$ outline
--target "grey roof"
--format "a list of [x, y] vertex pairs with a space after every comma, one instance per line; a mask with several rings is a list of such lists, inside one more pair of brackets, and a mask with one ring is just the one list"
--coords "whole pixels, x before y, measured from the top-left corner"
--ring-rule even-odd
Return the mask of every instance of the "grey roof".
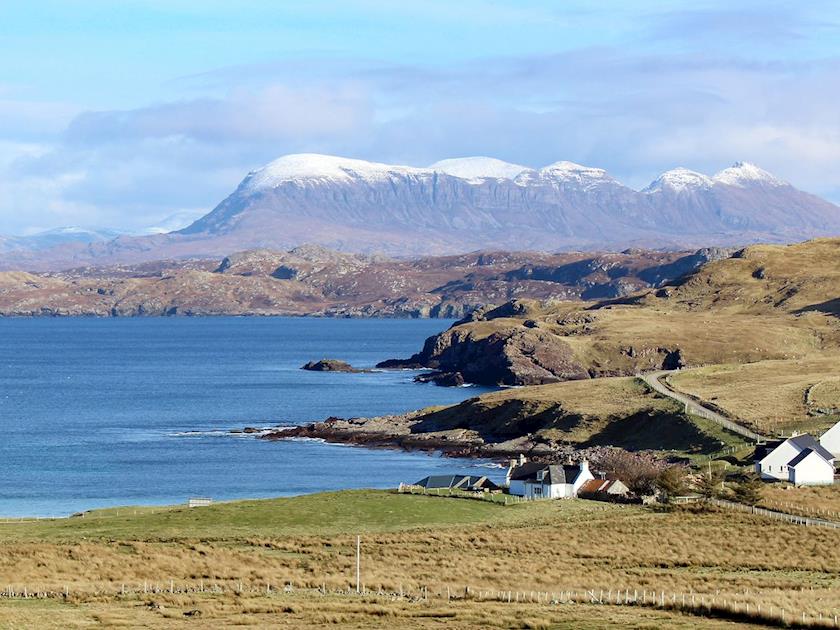
[[794, 444], [802, 450], [810, 449], [828, 461], [834, 460], [833, 454], [823, 447], [819, 443], [812, 435], [804, 434], [789, 439]]
[[[810, 448], [807, 448], [802, 451], [786, 465], [790, 467], [794, 467], [810, 455], [816, 451]], [[823, 459], [830, 463], [831, 463], [831, 458], [827, 458], [823, 457]]]
[[454, 488], [463, 489], [495, 489], [499, 487], [484, 476], [456, 475], [434, 475], [426, 477], [414, 484], [429, 489], [450, 489]]
[[778, 440], [771, 440], [763, 444], [757, 445], [755, 449], [754, 458], [757, 461], [761, 461], [774, 450], [784, 442], [783, 438]]
[[[512, 480], [528, 482], [539, 482], [550, 485], [563, 484], [573, 484], [581, 472], [581, 468], [579, 464], [550, 465], [534, 463], [526, 463], [522, 465], [515, 467], [511, 473], [510, 478]], [[540, 471], [544, 473], [542, 480], [538, 479]]]

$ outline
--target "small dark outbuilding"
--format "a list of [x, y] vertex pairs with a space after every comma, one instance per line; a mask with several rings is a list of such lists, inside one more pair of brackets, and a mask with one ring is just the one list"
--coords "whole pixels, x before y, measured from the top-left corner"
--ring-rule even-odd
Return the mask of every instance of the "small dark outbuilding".
[[484, 476], [456, 475], [431, 475], [415, 483], [414, 485], [430, 490], [443, 489], [453, 490], [453, 489], [472, 492], [495, 491], [500, 490], [499, 486]]

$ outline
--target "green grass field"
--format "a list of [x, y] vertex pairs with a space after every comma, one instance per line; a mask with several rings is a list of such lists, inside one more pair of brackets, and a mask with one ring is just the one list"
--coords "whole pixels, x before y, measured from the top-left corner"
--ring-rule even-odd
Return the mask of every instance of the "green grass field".
[[[0, 628], [173, 627], [307, 627], [596, 628], [605, 624], [639, 628], [672, 627], [722, 628], [738, 625], [735, 621], [658, 608], [586, 603], [585, 589], [693, 594], [725, 606], [725, 616], [748, 605], [802, 611], [809, 617], [840, 614], [840, 550], [836, 531], [795, 526], [736, 512], [691, 508], [668, 511], [579, 500], [551, 501], [505, 506], [482, 501], [362, 490], [280, 499], [223, 503], [204, 508], [126, 508], [96, 511], [65, 520], [0, 524], [0, 590], [52, 591], [52, 599], [0, 599]], [[514, 591], [521, 594], [575, 591], [578, 603], [554, 605], [481, 600], [480, 592]], [[354, 585], [356, 534], [362, 537], [363, 580], [370, 591], [406, 592], [406, 598], [368, 594], [360, 598], [336, 593]], [[447, 593], [464, 593], [469, 586], [471, 596], [448, 598]], [[215, 594], [197, 590], [200, 585], [219, 589]], [[294, 592], [283, 593], [281, 586], [294, 583]]]
[[133, 507], [97, 510], [72, 518], [21, 523], [9, 522], [0, 525], [0, 541], [6, 542], [14, 540], [67, 541], [86, 539], [169, 540], [191, 538], [221, 540], [247, 536], [326, 535], [350, 532], [358, 533], [399, 530], [420, 527], [431, 528], [491, 522], [514, 522], [521, 513], [482, 501], [470, 500], [441, 500], [435, 497], [416, 497], [381, 491], [357, 490], [277, 499], [227, 502], [199, 508], [175, 507]]

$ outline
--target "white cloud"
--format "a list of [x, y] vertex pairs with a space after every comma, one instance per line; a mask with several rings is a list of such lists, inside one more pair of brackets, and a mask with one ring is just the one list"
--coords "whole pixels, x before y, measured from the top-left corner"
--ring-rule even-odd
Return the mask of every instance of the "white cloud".
[[[840, 199], [840, 122], [835, 105], [840, 97], [840, 59], [827, 55], [815, 60], [738, 56], [725, 49], [671, 53], [601, 47], [550, 55], [484, 60], [448, 67], [429, 65], [410, 66], [346, 59], [287, 62], [219, 71], [206, 84], [226, 85], [226, 93], [130, 109], [81, 113], [47, 141], [0, 143], [0, 233], [71, 223], [140, 229], [156, 223], [184, 208], [209, 210], [235, 187], [247, 171], [285, 153], [311, 151], [421, 165], [447, 157], [482, 154], [537, 167], [563, 158], [604, 167], [630, 186], [643, 187], [661, 171], [680, 165], [710, 173], [738, 159], [753, 161], [803, 189]], [[761, 27], [777, 38], [802, 38], [802, 25], [787, 25], [781, 12]], [[704, 28], [723, 37], [732, 36], [726, 15], [710, 18]], [[35, 130], [40, 116], [56, 121], [68, 116], [48, 107], [21, 125]], [[25, 106], [0, 101], [0, 115], [4, 106], [21, 121]], [[0, 123], [0, 138], [12, 133]]]

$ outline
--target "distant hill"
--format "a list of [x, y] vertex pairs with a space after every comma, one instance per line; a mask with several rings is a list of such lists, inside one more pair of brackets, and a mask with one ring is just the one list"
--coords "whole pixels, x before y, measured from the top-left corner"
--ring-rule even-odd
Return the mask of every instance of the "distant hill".
[[672, 283], [627, 297], [583, 303], [542, 303], [530, 300], [516, 300], [491, 310], [477, 311], [448, 330], [428, 339], [423, 349], [409, 359], [386, 362], [386, 367], [421, 366], [439, 370], [451, 380], [490, 384], [527, 385], [610, 376], [631, 375], [645, 371], [715, 364], [748, 363], [765, 360], [798, 360], [808, 357], [836, 356], [840, 346], [840, 239], [820, 239], [793, 245], [755, 245], [737, 252], [732, 256], [708, 262]]
[[122, 235], [118, 230], [94, 229], [73, 226], [53, 229], [36, 233], [28, 236], [6, 237], [0, 236], [0, 255], [9, 252], [40, 252], [68, 245], [87, 245], [93, 243], [103, 243], [108, 242]]
[[169, 258], [224, 256], [228, 252], [259, 248], [287, 250], [307, 242], [346, 252], [379, 253], [407, 257], [493, 249], [555, 251], [584, 250], [620, 250], [630, 246], [677, 249], [762, 242], [791, 242], [819, 236], [840, 234], [840, 207], [800, 190], [751, 164], [737, 163], [711, 177], [680, 168], [665, 172], [640, 192], [623, 185], [603, 170], [562, 161], [537, 170], [484, 157], [447, 159], [425, 168], [391, 165], [316, 154], [286, 155], [247, 175], [235, 191], [210, 212], [180, 231], [148, 236], [60, 244], [48, 250], [17, 248], [0, 257], [0, 268], [36, 270], [67, 268], [84, 264], [130, 263]]
[[624, 253], [588, 254], [581, 253], [551, 254], [497, 251], [407, 260], [336, 252], [317, 245], [303, 245], [288, 252], [249, 250], [218, 259], [163, 261], [98, 268], [89, 267], [50, 273], [0, 272], [0, 315], [93, 315], [104, 316], [163, 315], [262, 314], [405, 317], [462, 317], [479, 306], [503, 303], [517, 296], [551, 300], [565, 300], [583, 297], [619, 297], [672, 280], [728, 252], [710, 249], [689, 253], [636, 250]]

